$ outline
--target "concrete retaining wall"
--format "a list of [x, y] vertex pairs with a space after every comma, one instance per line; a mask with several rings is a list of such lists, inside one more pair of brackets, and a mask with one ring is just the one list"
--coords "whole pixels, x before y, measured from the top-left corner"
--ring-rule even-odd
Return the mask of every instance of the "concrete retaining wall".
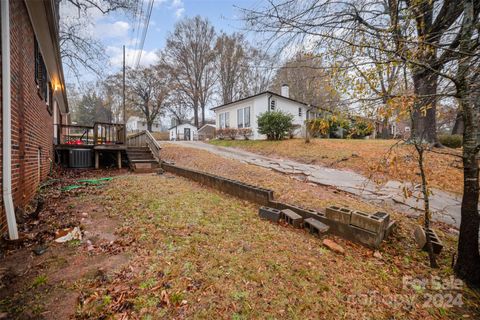
[[216, 189], [239, 198], [263, 205], [269, 205], [270, 201], [273, 200], [273, 191], [271, 190], [243, 183], [239, 181], [229, 179], [207, 173], [181, 167], [166, 163], [162, 163], [162, 167], [165, 171], [173, 173], [177, 175], [185, 177], [205, 185]]
[[338, 221], [327, 218], [325, 211], [318, 211], [280, 202], [274, 200], [272, 190], [262, 188], [203, 172], [176, 166], [175, 165], [163, 162], [161, 167], [166, 171], [185, 177], [234, 196], [259, 204], [281, 210], [289, 209], [300, 215], [303, 219], [312, 218], [317, 220], [331, 227], [328, 232], [346, 239], [366, 246], [372, 248], [378, 248], [385, 235], [385, 229], [378, 232], [373, 232], [353, 225], [344, 221]]

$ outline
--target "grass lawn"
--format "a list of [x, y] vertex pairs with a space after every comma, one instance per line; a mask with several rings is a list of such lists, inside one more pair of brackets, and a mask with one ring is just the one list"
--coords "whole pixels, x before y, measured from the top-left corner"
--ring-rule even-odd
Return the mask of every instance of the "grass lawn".
[[133, 254], [128, 266], [108, 279], [81, 283], [81, 288], [86, 302], [79, 309], [79, 316], [84, 318], [129, 314], [142, 319], [176, 318], [215, 319], [357, 319], [361, 318], [376, 319], [431, 319], [473, 317], [476, 306], [471, 292], [464, 291], [464, 304], [460, 309], [429, 305], [428, 292], [417, 288], [403, 288], [401, 279], [405, 276], [421, 278], [437, 275], [443, 279], [451, 275], [447, 254], [440, 260], [441, 268], [433, 271], [425, 267], [426, 255], [416, 250], [410, 240], [400, 231], [395, 240], [383, 247], [380, 258], [373, 257], [372, 251], [340, 239], [334, 239], [347, 250], [344, 256], [331, 252], [323, 247], [320, 240], [301, 230], [264, 221], [258, 218], [257, 206], [200, 186], [185, 179], [168, 175], [160, 176], [143, 175], [116, 180], [104, 194], [103, 205], [111, 208], [123, 221], [117, 233], [133, 241], [128, 250]]
[[[280, 141], [274, 141], [214, 140], [209, 143], [214, 145], [239, 148], [263, 155], [287, 158], [301, 162], [312, 164], [319, 164], [335, 168], [349, 169], [366, 175], [377, 181], [382, 182], [388, 179], [404, 181], [420, 182], [416, 151], [412, 146], [404, 145], [398, 145], [392, 148], [398, 141], [392, 140], [319, 139], [312, 139], [308, 145], [300, 138]], [[451, 192], [462, 193], [463, 189], [463, 175], [461, 158], [455, 156], [428, 152], [426, 158], [427, 177], [432, 186]], [[458, 150], [446, 149], [435, 149], [436, 152], [459, 154]]]
[[[474, 319], [479, 313], [479, 295], [464, 286], [459, 291], [424, 289], [418, 285], [404, 286], [403, 279], [409, 277], [421, 280], [435, 276], [447, 281], [452, 275], [450, 264], [455, 245], [454, 236], [440, 232], [446, 246], [439, 258], [440, 269], [428, 269], [426, 253], [417, 250], [410, 235], [412, 222], [402, 219], [397, 233], [384, 244], [378, 253], [336, 237], [327, 236], [345, 249], [345, 256], [325, 249], [320, 240], [303, 230], [262, 220], [258, 216], [258, 206], [170, 174], [158, 175], [153, 174], [135, 175], [129, 174], [117, 177], [101, 186], [94, 185], [65, 192], [57, 185], [50, 186], [49, 198], [38, 220], [29, 222], [31, 237], [26, 246], [6, 253], [1, 263], [0, 276], [5, 281], [0, 288], [0, 314], [7, 312], [7, 319], [315, 319]], [[53, 243], [54, 230], [79, 224], [84, 234], [84, 239], [61, 244]], [[308, 192], [316, 192], [323, 202], [344, 199], [342, 195], [317, 186], [306, 193], [305, 199], [315, 197]], [[31, 248], [39, 237], [49, 245], [47, 252], [39, 257], [31, 253]], [[448, 294], [462, 295], [461, 306], [448, 306]], [[253, 174], [248, 165], [240, 164], [245, 167], [234, 166], [231, 170], [245, 171], [245, 175]], [[206, 154], [197, 158], [201, 164], [217, 162]], [[278, 180], [276, 184], [277, 191], [282, 189], [287, 180]], [[181, 151], [165, 147], [164, 153]], [[275, 175], [270, 175], [269, 180], [277, 180]], [[67, 186], [73, 182], [68, 180], [62, 183]], [[265, 175], [265, 170], [256, 173]]]

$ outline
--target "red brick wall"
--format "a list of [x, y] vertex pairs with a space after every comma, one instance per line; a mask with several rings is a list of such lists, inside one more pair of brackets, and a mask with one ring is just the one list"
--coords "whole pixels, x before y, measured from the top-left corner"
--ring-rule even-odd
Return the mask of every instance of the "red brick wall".
[[[32, 199], [35, 194], [40, 182], [46, 178], [49, 172], [51, 159], [53, 159], [53, 116], [49, 114], [45, 103], [38, 95], [34, 72], [35, 68], [34, 49], [34, 32], [30, 22], [27, 10], [23, 1], [10, 0], [11, 54], [12, 132], [12, 177], [13, 199], [15, 207], [23, 207]], [[0, 230], [6, 232], [5, 215], [2, 214]], [[41, 164], [39, 169], [38, 162], [38, 150], [41, 150]]]

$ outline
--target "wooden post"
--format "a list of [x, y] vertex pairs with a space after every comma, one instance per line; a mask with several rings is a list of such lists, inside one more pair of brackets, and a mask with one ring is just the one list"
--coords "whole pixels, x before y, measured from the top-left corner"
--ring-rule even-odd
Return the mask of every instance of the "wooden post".
[[95, 150], [95, 169], [99, 169], [99, 154], [97, 150]]
[[121, 151], [119, 151], [121, 150], [117, 151], [117, 156], [118, 168], [121, 169], [122, 167], [122, 162]]

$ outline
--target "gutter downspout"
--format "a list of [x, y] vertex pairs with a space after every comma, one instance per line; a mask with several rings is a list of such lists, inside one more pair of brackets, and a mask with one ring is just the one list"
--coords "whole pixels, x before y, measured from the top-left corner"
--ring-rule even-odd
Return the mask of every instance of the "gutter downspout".
[[9, 0], [1, 2], [1, 29], [2, 67], [2, 131], [3, 146], [2, 150], [3, 154], [2, 181], [3, 201], [7, 220], [9, 236], [10, 240], [14, 240], [18, 239], [18, 232], [12, 195], [11, 172], [11, 86], [10, 51], [10, 28], [9, 5]]

